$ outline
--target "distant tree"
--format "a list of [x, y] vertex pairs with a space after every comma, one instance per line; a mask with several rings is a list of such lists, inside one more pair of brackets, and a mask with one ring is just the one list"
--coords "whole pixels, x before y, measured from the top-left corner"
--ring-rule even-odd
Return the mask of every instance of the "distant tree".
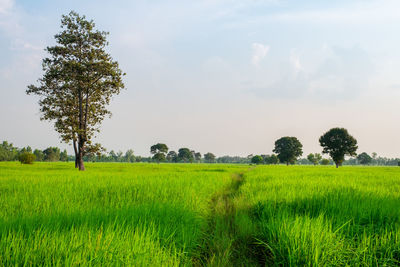
[[355, 156], [357, 148], [358, 148], [356, 139], [348, 133], [347, 129], [341, 128], [333, 128], [321, 136], [319, 140], [320, 144], [323, 148], [323, 153], [329, 154], [335, 163], [337, 168], [343, 163], [345, 155], [351, 156]]
[[167, 159], [168, 162], [178, 162], [178, 154], [174, 151], [170, 151], [167, 155], [166, 159]]
[[197, 161], [195, 162], [200, 162], [202, 157], [201, 153], [199, 152], [195, 152], [194, 155], [194, 159]]
[[330, 164], [330, 160], [325, 158], [321, 160], [321, 165], [329, 165]]
[[73, 144], [76, 159], [75, 166], [80, 170], [84, 170], [83, 158], [87, 151], [92, 145], [92, 139], [99, 130], [100, 125], [104, 118], [112, 114], [106, 108], [113, 96], [119, 94], [124, 85], [122, 81], [123, 74], [118, 65], [104, 49], [108, 44], [106, 38], [109, 33], [96, 30], [94, 22], [72, 11], [67, 15], [62, 16], [61, 25], [62, 31], [55, 36], [57, 45], [45, 49], [51, 56], [44, 59], [42, 65], [44, 76], [38, 81], [40, 86], [30, 85], [25, 93], [40, 96], [39, 104], [42, 120], [54, 121], [54, 127], [59, 134], [63, 142]]
[[205, 154], [204, 155], [205, 162], [210, 163], [214, 163], [216, 159], [215, 155], [213, 153], [209, 152]]
[[29, 146], [25, 147], [21, 149], [20, 149], [19, 153], [22, 153], [27, 152], [32, 153], [32, 148]]
[[48, 147], [43, 151], [44, 157], [44, 161], [49, 161], [53, 162], [61, 160], [60, 159], [60, 149], [56, 147]]
[[285, 162], [287, 165], [295, 163], [296, 159], [300, 156], [302, 155], [302, 145], [299, 140], [295, 137], [282, 137], [275, 142], [275, 147], [273, 151], [273, 152], [277, 153], [278, 159], [279, 157], [280, 162]]
[[8, 143], [7, 141], [3, 141], [1, 145], [0, 146], [0, 161], [12, 161], [17, 159], [18, 155], [18, 149], [14, 147], [12, 143]]
[[257, 164], [262, 164], [264, 161], [263, 157], [260, 155], [256, 155], [251, 158], [251, 163], [255, 164], [259, 165]]
[[166, 157], [164, 153], [157, 153], [151, 158], [154, 160], [158, 163], [162, 162], [166, 160]]
[[19, 160], [21, 163], [22, 164], [32, 164], [35, 160], [36, 156], [32, 153], [27, 151], [25, 151], [19, 154]]
[[161, 143], [157, 143], [156, 145], [151, 146], [150, 151], [153, 154], [160, 153], [158, 152], [167, 153], [168, 151], [168, 146], [165, 144]]
[[68, 155], [67, 150], [64, 150], [64, 151], [60, 153], [60, 161], [68, 162]]
[[109, 153], [109, 154], [108, 158], [109, 156], [109, 161], [111, 161], [116, 162], [118, 157], [117, 156], [117, 155], [114, 150], [111, 150]]
[[36, 149], [35, 149], [33, 153], [35, 154], [36, 160], [37, 161], [44, 161], [44, 154], [42, 150]]
[[122, 162], [123, 160], [123, 155], [124, 155], [122, 151], [120, 149], [117, 153], [117, 162]]
[[134, 151], [132, 149], [128, 149], [125, 154], [124, 158], [126, 162], [130, 162], [131, 163], [135, 162], [135, 160]]
[[251, 158], [246, 157], [234, 156], [230, 156], [227, 155], [219, 157], [215, 160], [219, 163], [224, 163], [241, 164], [247, 164], [251, 163]]
[[377, 158], [377, 153], [375, 152], [372, 153], [372, 158], [375, 159]]
[[322, 158], [321, 154], [317, 153], [310, 153], [307, 157], [307, 158], [312, 164], [316, 165], [320, 162]]
[[372, 157], [370, 156], [365, 152], [362, 153], [357, 156], [357, 160], [358, 160], [360, 164], [365, 165], [367, 165], [371, 163], [372, 161]]
[[190, 149], [186, 148], [180, 148], [178, 151], [178, 157], [179, 161], [188, 162], [192, 163], [194, 159], [193, 153], [192, 153]]
[[270, 155], [267, 155], [264, 159], [265, 164], [278, 164], [279, 162], [279, 158], [274, 154]]
[[168, 148], [166, 144], [158, 143], [157, 144], [150, 147], [150, 151], [152, 155], [153, 153], [153, 160], [154, 160], [159, 163], [161, 161], [165, 161], [166, 157], [166, 153], [168, 152]]

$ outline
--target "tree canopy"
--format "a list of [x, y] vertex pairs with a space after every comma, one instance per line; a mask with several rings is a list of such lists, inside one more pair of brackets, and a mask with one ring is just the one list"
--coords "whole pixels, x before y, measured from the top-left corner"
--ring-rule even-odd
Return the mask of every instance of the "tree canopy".
[[205, 162], [210, 163], [214, 163], [216, 159], [215, 155], [213, 153], [209, 152], [205, 154], [204, 153], [204, 158]]
[[166, 154], [168, 151], [168, 147], [166, 144], [160, 143], [158, 143], [150, 147], [150, 151], [152, 155], [153, 153], [153, 159], [159, 163], [159, 162], [167, 160], [166, 159]]
[[106, 107], [110, 103], [112, 96], [119, 94], [124, 85], [122, 81], [123, 74], [118, 65], [104, 49], [108, 44], [106, 39], [108, 32], [96, 30], [94, 22], [72, 11], [67, 15], [63, 15], [61, 21], [61, 32], [55, 35], [56, 45], [51, 47], [47, 47], [46, 50], [50, 56], [44, 59], [42, 64], [44, 73], [43, 77], [38, 80], [39, 85], [29, 85], [26, 92], [40, 97], [39, 103], [42, 120], [54, 121], [55, 130], [59, 133], [63, 142], [73, 144], [77, 166], [80, 170], [84, 170], [83, 157], [87, 152], [98, 149], [100, 145], [92, 145], [92, 139], [99, 130], [100, 125], [104, 118], [112, 114]]
[[191, 150], [187, 148], [180, 148], [178, 151], [178, 157], [179, 161], [188, 162], [193, 162], [194, 158], [194, 156]]
[[302, 145], [299, 140], [295, 137], [290, 137], [286, 136], [288, 137], [283, 137], [279, 139], [275, 142], [275, 147], [273, 151], [275, 153], [277, 153], [277, 157], [279, 158], [280, 162], [284, 162], [288, 165], [290, 164], [294, 164], [297, 159], [297, 158], [301, 156], [303, 152], [302, 149]]
[[333, 128], [321, 136], [319, 140], [320, 144], [323, 148], [323, 153], [329, 154], [335, 163], [337, 168], [342, 164], [345, 158], [345, 155], [351, 156], [355, 156], [358, 147], [357, 144], [357, 140], [352, 136], [348, 132], [345, 128]]
[[370, 156], [365, 152], [362, 153], [357, 156], [357, 160], [358, 160], [360, 164], [365, 165], [367, 165], [371, 163], [372, 161], [372, 157]]
[[308, 160], [315, 165], [317, 165], [322, 159], [322, 158], [321, 154], [317, 153], [310, 153], [307, 157]]
[[263, 157], [259, 155], [256, 155], [251, 158], [251, 163], [259, 165], [257, 164], [260, 164], [264, 163], [264, 161]]

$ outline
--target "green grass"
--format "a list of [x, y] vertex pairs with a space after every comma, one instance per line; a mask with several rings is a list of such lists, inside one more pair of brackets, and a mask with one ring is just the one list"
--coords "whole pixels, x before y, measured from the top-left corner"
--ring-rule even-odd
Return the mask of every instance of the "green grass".
[[86, 172], [77, 172], [71, 163], [36, 163], [32, 165], [23, 165], [14, 162], [0, 163], [0, 266], [66, 265], [93, 266], [258, 266], [399, 266], [400, 257], [400, 168], [390, 167], [346, 167], [340, 168], [317, 166], [259, 166], [250, 169], [245, 165], [191, 164], [152, 164], [88, 163]]
[[87, 164], [87, 171], [79, 172], [74, 169], [72, 164], [58, 163], [36, 163], [32, 166], [15, 163], [0, 163], [0, 266], [21, 265], [108, 265], [167, 266], [190, 265], [201, 241], [202, 231], [207, 225], [208, 203], [214, 193], [231, 181], [231, 175], [244, 166], [158, 164]]
[[[252, 237], [253, 246], [258, 252], [257, 258], [268, 265], [297, 266], [301, 265], [314, 266], [399, 266], [400, 253], [400, 169], [391, 167], [345, 167], [337, 169], [330, 167], [278, 166], [276, 167], [259, 167], [247, 175], [246, 182], [241, 188], [242, 193], [235, 206], [241, 207], [237, 217], [238, 225], [242, 225], [240, 232]], [[240, 222], [250, 221], [246, 224]]]

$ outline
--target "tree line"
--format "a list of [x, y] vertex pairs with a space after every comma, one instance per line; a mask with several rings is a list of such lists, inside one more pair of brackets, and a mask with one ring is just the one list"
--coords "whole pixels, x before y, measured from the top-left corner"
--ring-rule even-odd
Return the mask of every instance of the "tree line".
[[3, 141], [0, 146], [0, 161], [15, 161], [19, 160], [24, 163], [31, 163], [34, 161], [46, 161], [50, 162], [63, 161], [68, 161], [72, 158], [68, 155], [66, 150], [61, 151], [58, 147], [49, 147], [43, 150], [37, 149], [34, 150], [29, 146], [21, 148], [14, 147], [13, 144], [7, 141]]
[[[178, 153], [173, 150], [169, 151], [167, 145], [163, 144], [164, 152], [157, 152], [152, 155], [154, 156], [147, 157], [135, 155], [133, 149], [128, 149], [125, 153], [121, 151], [116, 152], [112, 150], [107, 153], [104, 149], [102, 154], [88, 154], [84, 156], [84, 160], [88, 162], [117, 162], [134, 163], [143, 162], [192, 163], [205, 163], [240, 164], [260, 164], [273, 165], [282, 163], [276, 154], [269, 154], [255, 155], [251, 154], [245, 157], [224, 155], [217, 158], [213, 153], [209, 152], [203, 155], [199, 152], [187, 148], [182, 149], [178, 149]], [[30, 162], [23, 163], [31, 163], [35, 161], [51, 162], [62, 161], [66, 162], [70, 161], [75, 162], [74, 155], [68, 155], [66, 150], [61, 151], [59, 147], [49, 147], [43, 150], [39, 149], [33, 149], [29, 146], [21, 148], [17, 148], [11, 143], [7, 141], [3, 141], [0, 146], [0, 161], [21, 161], [21, 157], [27, 154], [31, 154], [33, 158]], [[375, 152], [370, 155], [364, 152], [356, 156], [343, 161], [343, 165], [366, 165], [389, 166], [396, 166], [400, 163], [400, 158], [390, 158], [378, 156]], [[305, 158], [296, 159], [292, 164], [303, 165], [334, 165], [333, 159], [322, 158], [322, 155], [318, 153], [311, 153]], [[164, 156], [157, 154], [158, 153], [163, 153]], [[161, 147], [157, 143], [156, 146]]]

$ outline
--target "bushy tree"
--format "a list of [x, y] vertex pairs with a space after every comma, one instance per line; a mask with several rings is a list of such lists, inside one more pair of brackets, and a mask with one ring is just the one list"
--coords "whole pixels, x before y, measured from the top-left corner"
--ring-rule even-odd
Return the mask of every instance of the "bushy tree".
[[12, 143], [8, 143], [7, 141], [3, 141], [1, 145], [0, 146], [0, 161], [10, 161], [17, 160], [18, 158], [18, 149], [15, 147], [14, 147]]
[[96, 30], [94, 22], [86, 19], [75, 12], [71, 12], [67, 15], [62, 16], [61, 25], [62, 31], [55, 35], [56, 45], [45, 49], [51, 56], [44, 59], [42, 64], [44, 73], [43, 77], [38, 80], [39, 86], [32, 85], [28, 86], [27, 94], [32, 94], [40, 97], [39, 103], [42, 120], [54, 121], [54, 127], [59, 134], [63, 142], [73, 144], [76, 159], [75, 166], [81, 170], [85, 169], [83, 161], [84, 155], [98, 146], [92, 147], [92, 139], [99, 130], [100, 125], [104, 118], [111, 115], [110, 111], [105, 107], [110, 103], [112, 96], [119, 94], [124, 85], [122, 81], [123, 74], [118, 65], [104, 49], [108, 44], [106, 38], [109, 33]]
[[152, 159], [156, 161], [157, 163], [162, 162], [166, 160], [166, 157], [164, 153], [157, 153], [153, 155]]
[[61, 160], [60, 159], [60, 149], [56, 147], [48, 147], [43, 151], [44, 157], [44, 161], [49, 161], [53, 162]]
[[274, 154], [270, 155], [266, 155], [266, 157], [264, 159], [265, 164], [278, 164], [279, 162], [279, 158]]
[[158, 143], [157, 144], [150, 147], [150, 151], [152, 155], [153, 153], [153, 160], [157, 161], [155, 162], [165, 161], [166, 157], [166, 153], [168, 152], [168, 147], [166, 144]]
[[168, 162], [178, 162], [178, 154], [174, 151], [170, 151], [167, 155], [166, 159], [167, 159]]
[[195, 161], [199, 163], [200, 161], [201, 163], [201, 160], [202, 156], [200, 152], [196, 152], [195, 151], [194, 156]]
[[68, 154], [66, 148], [64, 151], [60, 153], [60, 161], [67, 162], [68, 162]]
[[135, 162], [135, 160], [134, 151], [132, 149], [128, 149], [125, 154], [124, 158], [126, 162], [130, 162], [131, 163]]
[[362, 153], [357, 156], [357, 160], [358, 160], [360, 164], [365, 165], [367, 165], [371, 163], [372, 161], [372, 157], [370, 156], [365, 152]]
[[322, 159], [320, 163], [322, 164], [320, 165], [329, 165], [330, 164], [330, 160], [325, 158], [323, 159]]
[[205, 162], [210, 163], [214, 163], [216, 159], [215, 155], [213, 153], [209, 152], [205, 154], [204, 153], [204, 158]]
[[288, 165], [290, 164], [294, 164], [297, 158], [302, 155], [302, 145], [299, 140], [295, 137], [282, 137], [275, 142], [275, 147], [273, 151], [275, 154], [276, 152], [278, 157], [280, 161], [280, 162], [284, 162]]
[[192, 163], [194, 159], [193, 153], [192, 153], [190, 149], [186, 148], [180, 148], [178, 151], [178, 157], [179, 161], [188, 162]]
[[34, 153], [36, 157], [36, 161], [44, 161], [44, 154], [42, 150], [36, 149], [35, 149], [33, 153]]
[[264, 161], [263, 157], [260, 155], [256, 155], [251, 158], [251, 163], [255, 164], [259, 165], [257, 164], [262, 164]]
[[316, 165], [320, 162], [322, 158], [321, 154], [317, 153], [311, 153], [307, 156], [308, 162], [309, 160], [312, 164]]
[[22, 163], [20, 164], [33, 164], [33, 161], [34, 163], [36, 156], [32, 153], [27, 151], [23, 151], [25, 152], [20, 153], [18, 157], [20, 162]]
[[346, 155], [351, 156], [355, 156], [358, 147], [357, 145], [357, 141], [354, 137], [350, 135], [346, 129], [342, 128], [333, 128], [321, 136], [319, 140], [320, 144], [323, 148], [323, 153], [329, 154], [335, 163], [337, 168], [342, 164]]

